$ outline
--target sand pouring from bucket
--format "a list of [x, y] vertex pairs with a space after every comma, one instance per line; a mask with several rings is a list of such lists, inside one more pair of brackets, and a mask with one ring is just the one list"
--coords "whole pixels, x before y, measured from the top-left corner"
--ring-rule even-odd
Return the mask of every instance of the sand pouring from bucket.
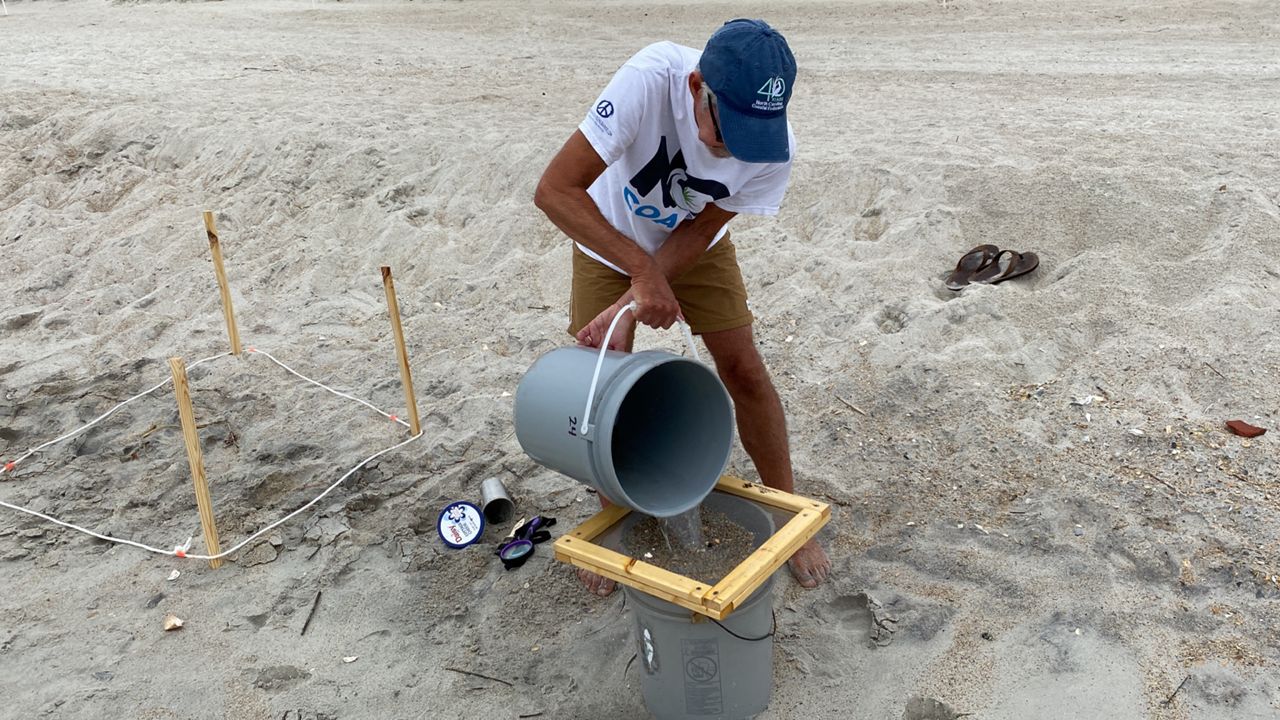
[[[632, 302], [615, 316], [600, 350], [571, 346], [550, 351], [538, 359], [521, 380], [515, 396], [515, 426], [517, 438], [525, 452], [537, 462], [594, 487], [610, 501], [652, 516], [667, 517], [695, 508], [714, 487], [730, 453], [734, 425], [730, 398], [716, 373], [698, 360], [660, 351], [626, 353], [606, 350], [622, 313], [636, 309]], [[684, 325], [686, 339], [696, 359], [697, 355], [691, 333]]]

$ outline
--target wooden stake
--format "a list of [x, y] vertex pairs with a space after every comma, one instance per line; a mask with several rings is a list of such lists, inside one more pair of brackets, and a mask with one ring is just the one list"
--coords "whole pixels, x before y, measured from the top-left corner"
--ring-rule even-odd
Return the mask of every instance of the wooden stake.
[[390, 268], [382, 265], [381, 271], [396, 343], [399, 366], [407, 404], [411, 429], [415, 436], [420, 433], [420, 423], [416, 401], [402, 328], [400, 315]]
[[216, 229], [213, 213], [205, 211], [203, 217], [210, 246], [216, 275], [219, 286], [226, 324], [233, 354], [240, 356], [242, 349], [234, 314], [231, 296], [223, 263], [219, 240]]
[[[221, 551], [211, 501], [206, 479], [194, 414], [191, 402], [185, 364], [181, 358], [175, 357], [169, 359], [184, 437], [206, 546], [209, 555], [218, 555]], [[222, 565], [222, 560], [210, 560], [210, 567], [216, 569]]]

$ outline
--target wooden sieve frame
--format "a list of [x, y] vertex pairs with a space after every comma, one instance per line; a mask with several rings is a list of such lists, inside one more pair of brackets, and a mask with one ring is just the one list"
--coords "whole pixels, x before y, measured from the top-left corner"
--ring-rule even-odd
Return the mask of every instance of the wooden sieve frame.
[[715, 620], [722, 620], [744, 601], [830, 520], [830, 508], [828, 504], [725, 475], [720, 478], [715, 489], [764, 505], [793, 513], [793, 517], [780, 528], [762, 545], [713, 586], [661, 568], [594, 543], [596, 539], [629, 514], [631, 510], [618, 504], [607, 507], [555, 541], [554, 550], [556, 559], [590, 571]]

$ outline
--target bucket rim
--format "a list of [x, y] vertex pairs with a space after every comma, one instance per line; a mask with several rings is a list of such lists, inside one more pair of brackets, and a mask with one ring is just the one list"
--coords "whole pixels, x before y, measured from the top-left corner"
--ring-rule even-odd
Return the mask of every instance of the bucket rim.
[[720, 459], [720, 468], [711, 478], [705, 493], [690, 503], [683, 503], [657, 517], [668, 517], [686, 512], [698, 506], [712, 492], [732, 453], [733, 429], [736, 424], [732, 399], [715, 371], [702, 362], [666, 351], [650, 350], [638, 352], [617, 354], [644, 358], [653, 362], [630, 362], [623, 365], [598, 389], [596, 402], [592, 407], [592, 417], [600, 419], [593, 427], [591, 436], [585, 438], [589, 446], [588, 456], [595, 478], [606, 477], [623, 496], [615, 501], [633, 509], [638, 506], [626, 492], [612, 465], [614, 425], [618, 412], [630, 389], [649, 372], [664, 365], [680, 363], [691, 364], [710, 375], [724, 400], [730, 419], [729, 442], [725, 444], [724, 457]]

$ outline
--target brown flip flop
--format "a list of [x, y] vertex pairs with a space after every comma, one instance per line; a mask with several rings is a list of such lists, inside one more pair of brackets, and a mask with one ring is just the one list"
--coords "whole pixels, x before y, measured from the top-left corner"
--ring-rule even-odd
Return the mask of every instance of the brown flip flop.
[[1000, 250], [994, 245], [984, 244], [975, 247], [962, 256], [955, 269], [945, 280], [945, 285], [949, 290], [958, 291], [970, 283], [973, 275], [987, 267], [998, 257]]
[[1034, 253], [1021, 253], [1009, 250], [1005, 250], [1000, 252], [992, 262], [977, 272], [970, 278], [970, 282], [977, 283], [994, 284], [1029, 273], [1038, 267], [1038, 256]]

